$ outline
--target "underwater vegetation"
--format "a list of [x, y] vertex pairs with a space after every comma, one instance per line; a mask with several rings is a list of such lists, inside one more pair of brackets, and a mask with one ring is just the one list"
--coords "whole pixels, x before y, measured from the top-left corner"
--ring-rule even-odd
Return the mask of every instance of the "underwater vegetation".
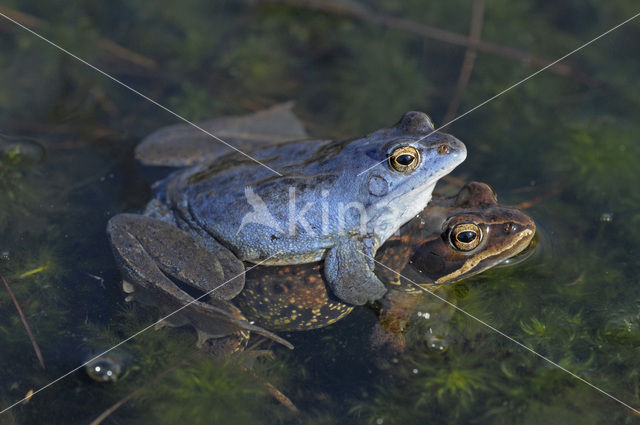
[[[385, 125], [408, 110], [423, 110], [440, 126], [455, 97], [471, 21], [481, 19], [481, 40], [529, 54], [527, 61], [480, 45], [457, 109], [458, 116], [537, 70], [545, 60], [556, 59], [638, 12], [635, 0], [593, 1], [365, 1], [343, 3], [267, 1], [183, 1], [131, 2], [8, 0], [0, 8], [57, 43], [189, 119], [199, 120], [225, 114], [245, 113], [291, 99], [314, 137], [349, 137]], [[520, 205], [535, 219], [540, 233], [536, 253], [524, 263], [489, 271], [444, 290], [443, 296], [460, 308], [634, 407], [640, 409], [640, 225], [640, 143], [639, 21], [633, 21], [571, 56], [566, 62], [531, 79], [444, 128], [466, 143], [470, 155], [453, 177], [462, 181], [477, 180], [492, 184], [502, 203]], [[260, 344], [255, 350], [273, 349], [273, 357], [212, 359], [194, 348], [195, 334], [187, 328], [144, 332], [109, 355], [122, 367], [116, 382], [96, 382], [79, 370], [0, 417], [0, 423], [89, 423], [121, 401], [102, 423], [175, 423], [178, 419], [196, 423], [422, 424], [427, 423], [637, 423], [635, 413], [475, 320], [426, 294], [417, 310], [407, 328], [405, 352], [390, 359], [370, 346], [370, 332], [376, 320], [373, 312], [363, 307], [329, 329], [282, 335], [297, 346], [292, 352]], [[155, 312], [126, 304], [104, 231], [107, 220], [117, 212], [141, 210], [149, 197], [149, 184], [168, 170], [145, 170], [134, 163], [132, 148], [148, 132], [176, 121], [173, 117], [0, 17], [0, 273], [7, 279], [42, 352], [45, 368], [41, 367], [9, 294], [0, 289], [0, 362], [7, 366], [0, 371], [0, 408], [13, 403], [153, 322]], [[272, 384], [299, 408], [296, 414], [275, 398], [264, 382]], [[425, 27], [449, 31], [443, 36], [424, 36]], [[472, 4], [482, 3], [484, 15], [474, 14]]]

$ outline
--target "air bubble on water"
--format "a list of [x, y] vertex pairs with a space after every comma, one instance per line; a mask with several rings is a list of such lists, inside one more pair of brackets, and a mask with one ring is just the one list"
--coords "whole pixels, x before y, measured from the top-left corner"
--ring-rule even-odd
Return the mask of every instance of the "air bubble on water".
[[418, 369], [416, 368], [415, 367], [412, 371], [413, 374], [417, 374], [418, 373]]
[[105, 383], [110, 382], [115, 382], [121, 374], [122, 368], [121, 364], [114, 358], [110, 356], [105, 355], [94, 359], [85, 365], [85, 370], [89, 377], [96, 381]]
[[609, 212], [603, 212], [600, 217], [600, 221], [603, 222], [612, 222], [613, 218], [613, 213]]
[[428, 312], [417, 312], [417, 316], [425, 319], [429, 319], [430, 317], [430, 313]]
[[382, 425], [384, 422], [383, 418], [379, 418], [376, 420], [376, 424], [378, 425]]
[[443, 351], [448, 345], [448, 341], [444, 336], [435, 334], [432, 332], [426, 335], [426, 340], [427, 346], [431, 349], [435, 351]]

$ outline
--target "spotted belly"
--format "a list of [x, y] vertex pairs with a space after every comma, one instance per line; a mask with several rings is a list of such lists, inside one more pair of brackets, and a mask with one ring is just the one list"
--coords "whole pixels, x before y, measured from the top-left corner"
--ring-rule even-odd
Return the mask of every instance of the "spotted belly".
[[288, 266], [262, 266], [249, 270], [246, 276], [245, 286], [243, 290], [233, 301], [250, 321], [254, 321], [256, 325], [275, 331], [308, 330], [325, 327], [343, 318], [353, 310], [353, 306], [340, 301], [331, 294], [325, 285], [322, 275], [322, 268], [319, 263]]

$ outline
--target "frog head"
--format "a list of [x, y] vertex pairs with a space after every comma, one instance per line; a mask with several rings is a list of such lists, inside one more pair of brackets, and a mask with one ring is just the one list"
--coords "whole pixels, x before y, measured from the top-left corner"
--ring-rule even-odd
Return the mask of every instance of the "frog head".
[[466, 148], [463, 143], [451, 135], [435, 131], [433, 123], [425, 113], [412, 111], [406, 113], [394, 127], [379, 130], [361, 138], [346, 146], [344, 158], [360, 158], [362, 163], [354, 167], [343, 167], [343, 187], [352, 187], [348, 192], [353, 196], [353, 200], [360, 202], [365, 206], [368, 220], [367, 232], [375, 236], [379, 244], [383, 242], [402, 225], [422, 211], [430, 200], [433, 189], [438, 180], [449, 173], [466, 158]]
[[532, 241], [536, 228], [534, 221], [527, 215], [516, 209], [499, 205], [495, 194], [489, 186], [483, 183], [473, 182], [462, 188], [455, 198], [451, 207], [447, 208], [448, 214], [443, 220], [440, 236], [425, 241], [416, 249], [410, 262], [412, 268], [422, 275], [439, 284], [454, 282], [479, 273], [500, 263], [524, 250]]

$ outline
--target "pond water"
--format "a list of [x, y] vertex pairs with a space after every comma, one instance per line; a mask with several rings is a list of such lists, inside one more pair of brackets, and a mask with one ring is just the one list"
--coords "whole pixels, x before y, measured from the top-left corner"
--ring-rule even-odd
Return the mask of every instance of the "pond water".
[[[262, 344], [274, 354], [257, 359], [249, 372], [245, 367], [251, 356], [215, 360], [195, 349], [195, 333], [187, 327], [144, 332], [111, 352], [109, 360], [122, 367], [116, 382], [97, 382], [79, 369], [0, 415], [0, 424], [89, 424], [119, 402], [103, 421], [110, 424], [165, 423], [345, 424], [504, 423], [637, 423], [640, 406], [640, 141], [640, 20], [634, 20], [446, 127], [467, 145], [468, 157], [446, 184], [476, 180], [490, 183], [503, 203], [521, 206], [538, 223], [538, 246], [532, 258], [510, 267], [496, 268], [446, 288], [443, 293], [453, 304], [596, 386], [589, 386], [474, 319], [427, 295], [418, 309], [431, 315], [411, 320], [406, 351], [396, 359], [383, 359], [370, 344], [370, 333], [377, 320], [373, 311], [363, 306], [333, 326], [314, 331], [280, 333], [295, 345], [295, 350]], [[438, 126], [476, 106], [542, 67], [640, 12], [634, 0], [545, 2], [525, 1], [364, 1], [357, 3], [250, 1], [72, 2], [5, 1], [0, 11], [190, 120], [252, 112], [290, 99], [313, 137], [349, 137], [392, 124], [407, 110], [427, 111]], [[120, 212], [141, 210], [150, 197], [150, 184], [166, 171], [141, 167], [133, 159], [133, 147], [152, 130], [178, 122], [175, 117], [0, 16], [0, 134], [0, 270], [15, 294], [42, 354], [43, 370], [8, 292], [0, 288], [0, 410], [11, 405], [157, 320], [157, 312], [126, 302], [105, 232], [106, 220]], [[485, 42], [465, 63], [465, 40], [474, 25]], [[299, 411], [294, 413], [267, 390], [266, 381], [291, 400]], [[467, 84], [459, 84], [462, 68], [470, 72]], [[13, 137], [24, 150], [8, 149]]]

